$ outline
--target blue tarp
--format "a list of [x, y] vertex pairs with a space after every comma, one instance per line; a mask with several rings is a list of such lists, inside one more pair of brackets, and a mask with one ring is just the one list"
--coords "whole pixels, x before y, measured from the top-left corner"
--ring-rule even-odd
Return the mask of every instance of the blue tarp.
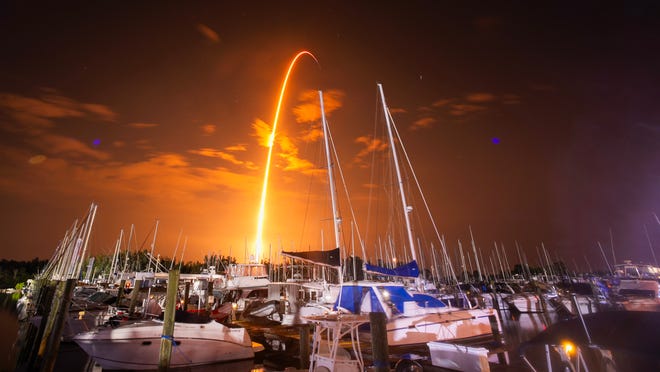
[[369, 264], [365, 263], [365, 271], [383, 274], [388, 276], [407, 277], [413, 277], [415, 278], [419, 276], [419, 268], [416, 261], [415, 260], [411, 261], [411, 262], [392, 269]]
[[365, 298], [370, 298], [371, 308], [363, 310], [366, 312], [384, 312], [382, 305], [374, 292], [374, 288], [370, 287], [356, 286], [342, 286], [338, 297], [334, 307], [336, 309], [340, 307], [349, 311], [355, 314], [360, 314], [362, 309], [362, 304]]
[[[355, 285], [343, 285], [334, 308], [340, 307], [356, 314], [363, 312], [383, 312], [386, 307], [394, 306], [398, 312], [404, 312], [404, 303], [408, 301], [415, 301], [420, 307], [435, 308], [441, 308], [446, 306], [442, 301], [429, 295], [421, 294], [410, 294], [404, 287], [398, 286], [385, 285], [376, 287]], [[381, 291], [382, 298], [384, 292], [387, 291], [387, 301], [390, 303], [382, 303], [374, 291]], [[370, 306], [363, 306], [365, 299], [369, 299]]]

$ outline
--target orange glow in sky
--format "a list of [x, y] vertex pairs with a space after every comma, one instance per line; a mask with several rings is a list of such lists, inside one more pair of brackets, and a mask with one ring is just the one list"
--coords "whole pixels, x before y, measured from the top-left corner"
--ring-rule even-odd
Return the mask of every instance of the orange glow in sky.
[[[650, 4], [636, 6], [622, 18], [617, 7], [607, 7], [594, 16], [590, 6], [552, 4], [540, 9], [475, 5], [473, 9], [441, 2], [419, 2], [414, 7], [390, 1], [377, 9], [365, 2], [318, 3], [316, 8], [265, 2], [256, 8], [244, 2], [201, 1], [174, 7], [146, 7], [126, 2], [121, 5], [86, 2], [55, 12], [45, 7], [1, 6], [0, 49], [8, 51], [0, 61], [0, 229], [4, 240], [0, 259], [50, 258], [63, 234], [93, 201], [99, 206], [87, 253], [112, 256], [119, 231], [135, 226], [131, 250], [148, 249], [155, 220], [159, 222], [154, 254], [172, 258], [179, 240], [188, 242], [183, 261], [201, 261], [210, 254], [231, 256], [240, 261], [281, 261], [277, 251], [330, 249], [332, 223], [317, 90], [321, 87], [334, 159], [339, 207], [345, 219], [354, 212], [354, 234], [345, 233], [343, 247], [363, 242], [368, 258], [403, 263], [409, 242], [399, 244], [398, 219], [404, 215], [391, 202], [390, 153], [376, 86], [382, 82], [392, 118], [416, 174], [403, 174], [405, 180], [418, 180], [453, 259], [459, 243], [474, 240], [486, 262], [496, 255], [493, 242], [507, 248], [510, 259], [518, 245], [533, 266], [542, 265], [535, 249], [542, 241], [554, 260], [561, 259], [574, 271], [608, 270], [596, 242], [605, 242], [616, 258], [648, 263], [659, 257], [660, 169], [660, 111], [654, 101], [660, 92], [654, 35], [660, 31]], [[421, 219], [413, 231], [427, 269], [433, 261], [429, 255], [442, 244]], [[425, 208], [423, 201], [407, 196], [416, 218]], [[324, 61], [322, 75], [311, 62], [298, 63], [305, 56]]]
[[260, 258], [262, 249], [262, 236], [265, 217], [265, 208], [268, 184], [274, 139], [275, 139], [277, 125], [283, 100], [288, 80], [295, 64], [299, 58], [305, 55], [308, 55], [318, 63], [318, 61], [314, 55], [307, 51], [301, 51], [293, 58], [284, 77], [272, 125], [272, 132], [268, 144], [268, 153], [260, 202], [257, 224], [257, 230], [255, 242], [255, 261], [258, 262]]

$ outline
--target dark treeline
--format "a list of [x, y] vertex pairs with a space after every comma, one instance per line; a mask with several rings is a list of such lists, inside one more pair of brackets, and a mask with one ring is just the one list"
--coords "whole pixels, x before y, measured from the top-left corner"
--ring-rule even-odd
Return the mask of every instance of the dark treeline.
[[[113, 268], [113, 255], [100, 255], [94, 256], [94, 263], [91, 268], [90, 279], [109, 276], [111, 270], [116, 274], [123, 272], [148, 271], [166, 272], [171, 268], [180, 268], [180, 273], [200, 273], [211, 266], [215, 266], [218, 272], [223, 272], [225, 267], [232, 263], [236, 263], [236, 259], [232, 257], [224, 256], [213, 254], [209, 256], [205, 255], [203, 261], [190, 261], [186, 262], [174, 261], [169, 257], [154, 256], [150, 260], [150, 252], [145, 249], [128, 253], [123, 252], [115, 259]], [[81, 279], [87, 278], [87, 270], [89, 266], [89, 259], [86, 259], [82, 268]]]
[[[115, 259], [114, 272], [119, 273], [123, 271], [166, 271], [170, 268], [180, 268], [182, 273], [199, 273], [211, 266], [215, 266], [218, 272], [223, 272], [225, 267], [232, 263], [236, 263], [236, 258], [216, 255], [205, 256], [202, 261], [174, 262], [168, 257], [154, 257], [150, 262], [148, 250], [130, 252], [128, 255], [124, 252]], [[0, 288], [15, 288], [18, 283], [25, 283], [29, 279], [34, 279], [46, 266], [49, 261], [36, 258], [30, 261], [0, 260]], [[91, 269], [90, 278], [107, 277], [112, 266], [113, 255], [96, 255]], [[80, 279], [86, 278], [90, 259], [86, 258], [82, 268]]]
[[42, 260], [35, 258], [30, 261], [0, 260], [0, 288], [14, 288], [19, 283], [23, 283], [37, 274], [45, 267], [47, 260]]

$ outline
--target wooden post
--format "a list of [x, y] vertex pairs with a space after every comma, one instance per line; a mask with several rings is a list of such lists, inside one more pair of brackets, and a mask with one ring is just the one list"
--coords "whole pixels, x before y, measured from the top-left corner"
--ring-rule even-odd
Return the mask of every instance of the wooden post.
[[121, 279], [119, 288], [118, 289], [118, 293], [116, 302], [116, 306], [119, 307], [120, 305], [120, 303], [124, 295], [125, 285], [126, 285], [126, 281], [125, 279]]
[[56, 296], [53, 301], [53, 311], [50, 315], [39, 350], [39, 357], [43, 360], [40, 371], [53, 371], [59, 350], [60, 342], [65, 324], [69, 313], [70, 302], [77, 279], [69, 279], [58, 284]]
[[[497, 349], [503, 349], [504, 343], [500, 329], [497, 317], [493, 314], [488, 316], [493, 336]], [[507, 355], [503, 352], [498, 352], [497, 354], [499, 365], [508, 365]]]
[[142, 279], [138, 279], [134, 281], [134, 285], [132, 289], [130, 302], [129, 305], [129, 313], [131, 316], [134, 312], [137, 301], [142, 284]]
[[46, 279], [39, 279], [35, 287], [34, 299], [36, 297], [35, 309], [36, 313], [32, 315], [41, 315], [41, 320], [39, 325], [34, 333], [30, 331], [30, 335], [35, 337], [25, 339], [25, 350], [22, 349], [16, 364], [26, 365], [28, 370], [34, 370], [42, 337], [47, 324], [55, 291], [55, 286]]
[[211, 279], [207, 284], [207, 292], [205, 310], [208, 312], [212, 311], [211, 310], [211, 299], [213, 299], [213, 282]]
[[374, 372], [390, 372], [389, 360], [389, 356], [387, 334], [387, 321], [386, 314], [382, 312], [371, 312], [369, 315], [371, 332], [373, 360]]
[[185, 284], [184, 297], [183, 301], [184, 300], [182, 308], [183, 311], [187, 311], [188, 310], [189, 296], [191, 283], [190, 282], [186, 282]]
[[166, 371], [169, 367], [172, 348], [172, 345], [174, 341], [173, 336], [175, 321], [175, 304], [178, 291], [179, 273], [178, 269], [169, 270], [169, 276], [167, 286], [166, 304], [163, 322], [163, 330], [161, 340], [159, 358], [159, 371]]
[[299, 328], [300, 343], [299, 346], [300, 368], [304, 370], [309, 369], [310, 361], [310, 324], [302, 324]]

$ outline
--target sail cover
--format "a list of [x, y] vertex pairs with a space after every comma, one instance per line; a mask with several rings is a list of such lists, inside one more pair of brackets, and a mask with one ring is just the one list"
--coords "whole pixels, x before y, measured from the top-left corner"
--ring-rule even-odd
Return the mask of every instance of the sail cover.
[[288, 257], [301, 260], [307, 262], [320, 265], [334, 267], [340, 267], [340, 250], [341, 249], [337, 248], [329, 251], [318, 251], [296, 252], [282, 252], [282, 255]]
[[415, 260], [414, 260], [409, 263], [402, 265], [392, 269], [369, 264], [365, 263], [365, 268], [366, 272], [383, 274], [388, 276], [407, 277], [415, 277], [415, 278], [419, 276], [419, 268]]

